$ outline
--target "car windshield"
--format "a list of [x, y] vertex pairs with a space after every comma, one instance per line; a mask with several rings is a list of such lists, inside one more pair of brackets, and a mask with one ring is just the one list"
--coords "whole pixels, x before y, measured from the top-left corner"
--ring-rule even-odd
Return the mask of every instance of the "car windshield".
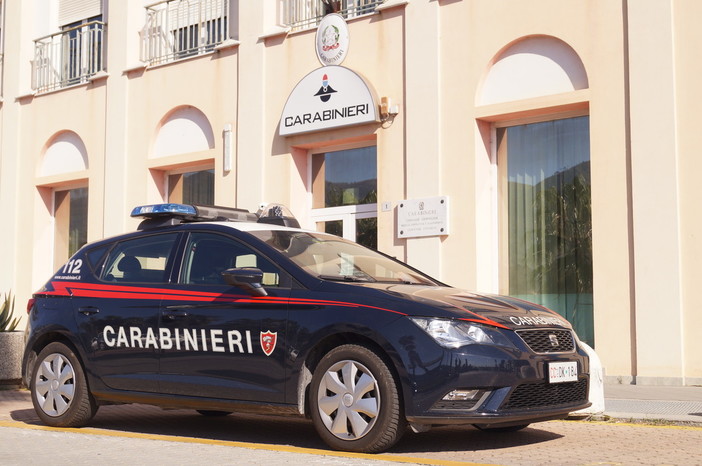
[[399, 262], [395, 261], [356, 243], [328, 234], [309, 232], [274, 230], [248, 232], [279, 251], [309, 273], [317, 277], [327, 280], [434, 285], [438, 285], [428, 277]]

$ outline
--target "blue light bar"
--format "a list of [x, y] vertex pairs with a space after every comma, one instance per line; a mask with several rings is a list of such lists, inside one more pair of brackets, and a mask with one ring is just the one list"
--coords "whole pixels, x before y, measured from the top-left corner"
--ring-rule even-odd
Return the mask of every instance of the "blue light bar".
[[156, 217], [181, 217], [185, 218], [192, 217], [196, 217], [198, 213], [195, 207], [191, 205], [178, 204], [174, 203], [168, 203], [166, 204], [159, 204], [140, 206], [134, 208], [131, 213], [131, 217], [155, 218]]

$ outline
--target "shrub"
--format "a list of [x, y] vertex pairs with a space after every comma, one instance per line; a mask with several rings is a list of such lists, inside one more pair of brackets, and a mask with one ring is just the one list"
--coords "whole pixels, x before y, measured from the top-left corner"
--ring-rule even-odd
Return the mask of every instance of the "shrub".
[[19, 317], [13, 319], [14, 303], [14, 298], [11, 293], [6, 293], [4, 301], [0, 307], [0, 332], [9, 332], [14, 331], [20, 321]]

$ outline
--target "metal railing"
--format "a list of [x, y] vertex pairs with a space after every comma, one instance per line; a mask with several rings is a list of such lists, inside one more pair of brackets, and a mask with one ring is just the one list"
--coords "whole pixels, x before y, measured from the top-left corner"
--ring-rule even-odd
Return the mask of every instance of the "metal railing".
[[53, 34], [35, 40], [34, 60], [32, 62], [32, 89], [40, 93], [87, 82], [89, 77], [103, 70], [103, 42], [106, 25], [99, 21], [93, 21]]
[[387, 0], [333, 0], [326, 2], [319, 0], [279, 0], [280, 4], [281, 20], [282, 24], [289, 27], [294, 31], [316, 27], [324, 16], [331, 12], [337, 12], [346, 18], [351, 18], [373, 13], [377, 6], [385, 2]]
[[229, 0], [165, 0], [146, 7], [146, 21], [141, 33], [141, 60], [150, 65], [162, 64], [211, 51], [217, 45], [225, 41], [229, 36]]

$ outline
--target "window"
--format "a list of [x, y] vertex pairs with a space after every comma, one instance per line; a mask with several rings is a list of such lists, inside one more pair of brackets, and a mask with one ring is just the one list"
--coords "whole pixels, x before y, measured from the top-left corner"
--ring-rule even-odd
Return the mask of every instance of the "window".
[[64, 87], [87, 82], [88, 78], [103, 70], [103, 34], [105, 25], [102, 21], [102, 15], [92, 17], [61, 26], [61, 32], [35, 40], [35, 54], [33, 62], [33, 80], [32, 88], [40, 92], [45, 92]]
[[508, 267], [502, 283], [508, 294], [544, 305], [560, 313], [572, 323], [580, 337], [589, 344], [594, 344], [593, 313], [592, 237], [589, 129], [589, 117], [574, 118], [530, 124], [498, 129], [498, 158], [503, 184], [501, 188], [503, 209], [502, 218], [502, 252], [508, 259]]
[[83, 246], [87, 241], [88, 195], [88, 187], [59, 191], [54, 192], [54, 218], [55, 222], [54, 263], [56, 267], [63, 263]]
[[325, 15], [333, 12], [337, 12], [346, 18], [350, 18], [373, 13], [377, 6], [385, 2], [385, 0], [284, 0], [283, 5], [283, 23], [295, 30], [316, 27]]
[[141, 33], [142, 43], [142, 60], [150, 64], [160, 64], [211, 51], [229, 37], [228, 28], [229, 0], [166, 0], [149, 5], [146, 10], [146, 21]]
[[187, 204], [214, 205], [214, 170], [209, 170], [196, 171], [177, 174], [170, 174], [168, 177], [168, 202], [182, 203]]
[[312, 185], [313, 205], [312, 218], [316, 222], [318, 230], [337, 235], [357, 242], [373, 249], [377, 249], [377, 154], [375, 146], [366, 147], [312, 155]]
[[113, 249], [107, 257], [101, 278], [107, 281], [146, 283], [164, 283], [168, 281], [167, 273], [169, 265], [169, 259], [178, 234], [173, 232], [168, 234], [153, 235], [120, 242]]
[[65, 54], [62, 72], [63, 79], [66, 85], [77, 84], [89, 72], [93, 74], [101, 69], [102, 57], [102, 16], [98, 16], [85, 20], [75, 22], [62, 27], [62, 43]]
[[185, 284], [199, 284], [224, 285], [225, 283], [222, 272], [231, 268], [253, 267], [261, 269], [264, 273], [262, 285], [269, 287], [280, 285], [280, 274], [277, 268], [269, 261], [245, 245], [225, 236], [209, 233], [198, 233], [190, 234], [183, 263], [183, 268], [181, 272], [181, 282]]

